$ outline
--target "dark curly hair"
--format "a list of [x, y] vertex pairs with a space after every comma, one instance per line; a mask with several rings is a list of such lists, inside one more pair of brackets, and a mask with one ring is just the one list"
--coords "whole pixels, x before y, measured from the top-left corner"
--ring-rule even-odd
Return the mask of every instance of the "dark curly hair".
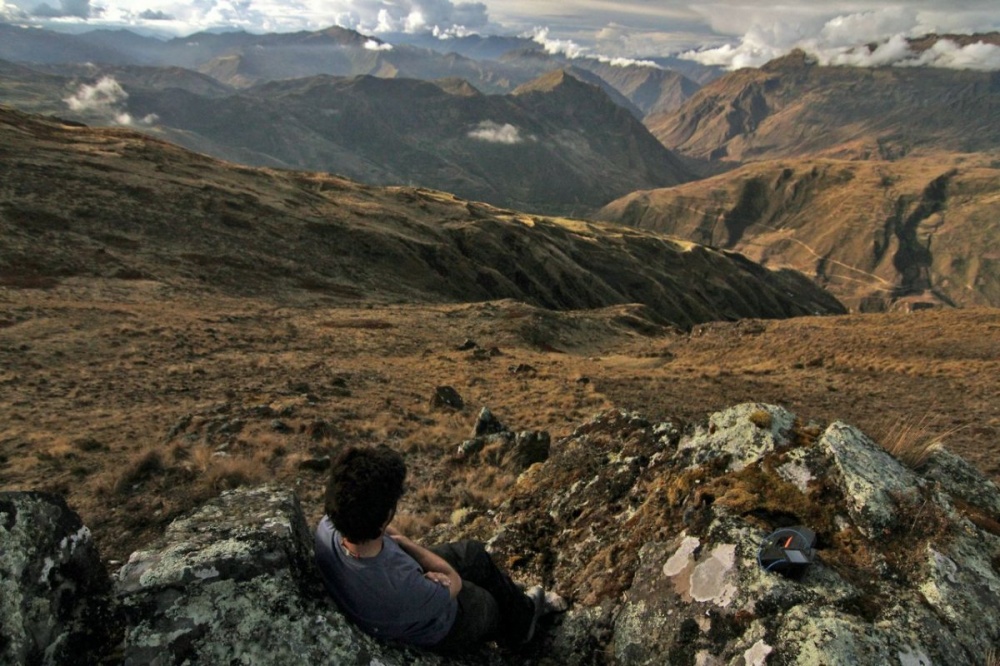
[[371, 540], [380, 536], [382, 528], [391, 517], [403, 492], [407, 467], [399, 453], [384, 445], [376, 447], [350, 447], [341, 452], [332, 463], [325, 498], [325, 511], [337, 530], [350, 541], [355, 542]]

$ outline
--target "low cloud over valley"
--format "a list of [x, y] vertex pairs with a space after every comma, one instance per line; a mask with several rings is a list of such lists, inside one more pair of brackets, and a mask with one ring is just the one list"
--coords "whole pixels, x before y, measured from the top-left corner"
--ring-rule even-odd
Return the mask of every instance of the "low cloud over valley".
[[125, 103], [129, 95], [113, 77], [105, 76], [93, 84], [81, 84], [75, 93], [64, 100], [70, 110], [80, 113], [93, 115], [104, 121], [123, 126], [150, 125], [156, 121], [156, 114], [149, 114], [140, 119], [135, 119], [125, 108]]
[[491, 143], [505, 144], [512, 145], [521, 143], [525, 140], [521, 135], [519, 129], [513, 125], [508, 123], [502, 124], [491, 121], [483, 121], [473, 130], [468, 133], [469, 137], [475, 139]]

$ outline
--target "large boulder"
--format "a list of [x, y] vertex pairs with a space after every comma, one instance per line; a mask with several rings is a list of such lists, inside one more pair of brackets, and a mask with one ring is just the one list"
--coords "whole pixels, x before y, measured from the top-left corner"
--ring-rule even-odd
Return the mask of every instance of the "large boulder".
[[110, 582], [89, 531], [60, 496], [38, 492], [0, 492], [0, 664], [35, 664], [98, 663], [114, 641], [115, 625], [110, 603]]
[[174, 521], [160, 540], [147, 549], [134, 553], [118, 574], [117, 591], [127, 618], [124, 661], [128, 664], [252, 664], [256, 666], [330, 663], [368, 665], [436, 664], [443, 661], [435, 655], [378, 643], [349, 624], [329, 601], [313, 561], [312, 536], [295, 495], [287, 489], [262, 487], [225, 492], [187, 517]]
[[[937, 452], [917, 471], [904, 466], [858, 429], [838, 421], [826, 428], [804, 423], [782, 407], [746, 403], [713, 415], [705, 426], [682, 429], [676, 422], [654, 423], [622, 410], [603, 413], [552, 446], [549, 460], [522, 475], [513, 495], [492, 519], [503, 526], [490, 545], [496, 557], [515, 564], [523, 576], [555, 584], [561, 592], [576, 599], [578, 609], [550, 634], [547, 647], [563, 646], [572, 663], [671, 664], [982, 664], [988, 650], [1000, 644], [1000, 489], [947, 450]], [[802, 524], [816, 532], [816, 559], [795, 577], [766, 570], [757, 557], [771, 531]], [[581, 625], [601, 631], [603, 624], [580, 608], [613, 604], [613, 627], [589, 661], [582, 653]], [[462, 527], [471, 531], [485, 526], [485, 519]]]

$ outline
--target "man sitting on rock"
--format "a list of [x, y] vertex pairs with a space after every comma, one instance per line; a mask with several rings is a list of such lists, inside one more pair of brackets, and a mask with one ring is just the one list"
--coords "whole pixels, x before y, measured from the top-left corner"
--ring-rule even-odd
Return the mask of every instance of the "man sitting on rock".
[[333, 462], [325, 498], [326, 515], [319, 524], [315, 538], [316, 558], [327, 588], [344, 613], [363, 630], [374, 637], [450, 654], [466, 651], [492, 640], [510, 649], [528, 642], [533, 637], [538, 619], [546, 613], [564, 610], [567, 604], [559, 596], [536, 586], [524, 593], [509, 577], [497, 568], [480, 542], [464, 541], [426, 549], [389, 526], [403, 491], [406, 468], [400, 454], [383, 445], [376, 448], [347, 448]]

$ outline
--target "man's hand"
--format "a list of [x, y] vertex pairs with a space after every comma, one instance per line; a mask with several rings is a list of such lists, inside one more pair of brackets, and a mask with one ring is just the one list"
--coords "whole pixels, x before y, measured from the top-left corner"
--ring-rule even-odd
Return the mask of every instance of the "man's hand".
[[429, 571], [424, 573], [424, 577], [445, 587], [450, 589], [451, 583], [449, 576], [443, 573], [435, 571]]
[[462, 579], [452, 566], [440, 557], [400, 533], [394, 527], [386, 526], [383, 531], [385, 536], [394, 539], [401, 549], [413, 558], [424, 571], [424, 577], [432, 581], [445, 586], [452, 598], [457, 596], [462, 587]]

